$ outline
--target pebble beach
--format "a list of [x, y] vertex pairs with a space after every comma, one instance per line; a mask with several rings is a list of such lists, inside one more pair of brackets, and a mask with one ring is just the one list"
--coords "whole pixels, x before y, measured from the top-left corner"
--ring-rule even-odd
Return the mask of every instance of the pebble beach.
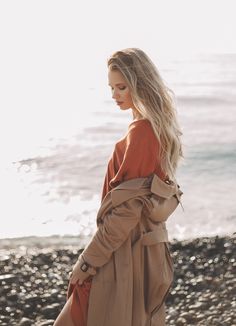
[[[68, 283], [68, 275], [80, 252], [78, 237], [56, 237], [36, 237], [9, 239], [0, 240], [0, 324], [4, 326], [52, 326], [55, 319], [61, 310], [65, 302]], [[166, 324], [178, 326], [187, 325], [236, 326], [236, 291], [235, 287], [236, 275], [236, 262], [234, 253], [236, 249], [236, 233], [229, 236], [202, 237], [191, 240], [178, 241], [174, 240], [170, 242], [170, 247], [175, 269], [174, 280], [171, 290], [166, 301]]]

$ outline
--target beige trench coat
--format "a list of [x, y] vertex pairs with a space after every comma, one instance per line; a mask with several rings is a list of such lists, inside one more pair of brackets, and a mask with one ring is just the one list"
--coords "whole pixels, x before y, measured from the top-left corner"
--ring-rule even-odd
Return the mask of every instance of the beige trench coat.
[[83, 253], [84, 260], [97, 269], [97, 273], [93, 277], [89, 298], [88, 319], [87, 326], [165, 326], [165, 306], [164, 301], [168, 293], [173, 280], [173, 263], [169, 252], [167, 231], [165, 222], [150, 220], [149, 216], [152, 206], [150, 198], [154, 194], [162, 195], [167, 197], [176, 192], [174, 188], [161, 180], [158, 176], [155, 174], [145, 178], [137, 178], [122, 182], [108, 193], [103, 200], [97, 215], [97, 231]]

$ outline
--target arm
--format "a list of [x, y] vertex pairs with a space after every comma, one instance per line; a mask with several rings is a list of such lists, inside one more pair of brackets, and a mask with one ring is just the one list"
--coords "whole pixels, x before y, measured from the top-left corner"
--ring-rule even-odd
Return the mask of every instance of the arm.
[[138, 223], [140, 219], [143, 206], [142, 200], [138, 198], [133, 198], [112, 209], [111, 213], [105, 216], [103, 223], [99, 227], [97, 231], [93, 237], [91, 241], [85, 249], [82, 255], [86, 262], [95, 267], [100, 267], [107, 263], [111, 256], [113, 252], [117, 250], [128, 237], [129, 234], [135, 227]]
[[73, 284], [79, 279], [79, 284], [82, 284], [84, 280], [90, 276], [96, 274], [96, 269], [102, 266], [108, 262], [113, 252], [117, 250], [128, 237], [129, 234], [135, 227], [138, 223], [140, 219], [143, 206], [142, 198], [133, 198], [112, 209], [111, 213], [110, 213], [105, 216], [102, 224], [100, 224], [95, 234], [80, 256], [72, 271], [70, 282]]

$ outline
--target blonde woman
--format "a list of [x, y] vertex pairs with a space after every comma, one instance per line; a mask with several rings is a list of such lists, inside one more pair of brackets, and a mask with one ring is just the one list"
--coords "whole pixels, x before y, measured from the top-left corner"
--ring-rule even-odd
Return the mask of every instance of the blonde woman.
[[108, 78], [113, 98], [121, 110], [132, 110], [133, 119], [127, 129], [127, 133], [116, 143], [107, 167], [101, 199], [101, 204], [97, 216], [97, 230], [91, 240], [78, 259], [72, 270], [67, 293], [67, 302], [55, 322], [53, 326], [165, 326], [165, 300], [173, 280], [173, 264], [169, 253], [168, 238], [165, 222], [166, 218], [158, 219], [155, 214], [151, 214], [153, 207], [151, 199], [153, 195], [162, 193], [167, 196], [173, 192], [173, 186], [177, 184], [175, 176], [179, 160], [183, 156], [180, 138], [182, 134], [179, 127], [173, 102], [170, 92], [164, 83], [156, 67], [147, 55], [141, 50], [137, 48], [128, 48], [115, 52], [108, 60]]

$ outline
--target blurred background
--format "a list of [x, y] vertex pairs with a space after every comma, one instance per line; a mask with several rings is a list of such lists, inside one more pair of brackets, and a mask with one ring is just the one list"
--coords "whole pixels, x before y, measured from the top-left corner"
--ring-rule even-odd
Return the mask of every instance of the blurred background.
[[1, 110], [0, 131], [1, 158], [0, 163], [1, 218], [0, 239], [32, 236], [73, 235], [85, 240], [92, 236], [96, 228], [96, 213], [99, 206], [106, 167], [116, 142], [126, 133], [128, 125], [132, 120], [131, 110], [123, 112], [113, 101], [107, 79], [107, 59], [114, 51], [129, 47], [138, 47], [145, 51], [155, 63], [167, 86], [175, 92], [179, 122], [182, 128], [185, 160], [179, 168], [177, 177], [184, 193], [183, 197], [184, 213], [180, 206], [174, 215], [167, 221], [170, 239], [188, 239], [205, 235], [230, 234], [235, 230], [236, 214], [235, 194], [236, 158], [236, 24], [232, 1], [191, 0], [167, 1], [126, 1], [112, 2], [104, 0], [96, 1], [1, 1], [0, 6], [0, 106]]

